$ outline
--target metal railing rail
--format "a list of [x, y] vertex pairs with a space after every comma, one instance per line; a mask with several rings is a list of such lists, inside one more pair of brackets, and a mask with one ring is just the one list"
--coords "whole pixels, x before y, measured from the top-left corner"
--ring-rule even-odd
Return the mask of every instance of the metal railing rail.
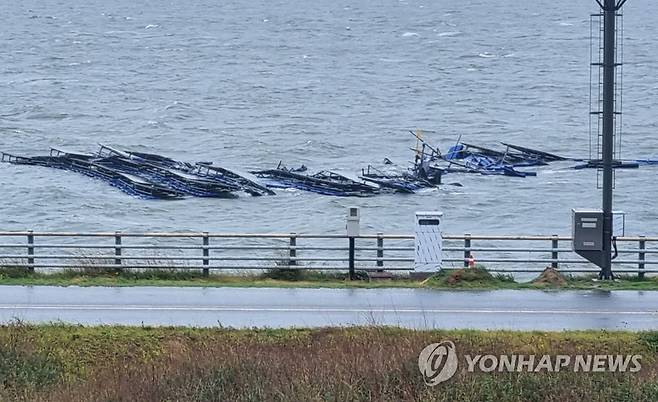
[[[19, 231], [15, 232], [0, 232], [0, 266], [34, 269], [93, 268], [104, 269], [202, 269], [205, 275], [212, 270], [264, 270], [280, 268], [347, 271], [351, 263], [357, 270], [374, 271], [413, 271], [414, 253], [414, 236], [382, 233], [361, 235], [355, 238], [354, 257], [351, 261], [347, 235], [288, 233], [255, 234], [192, 232], [186, 233], [51, 232]], [[572, 237], [559, 235], [535, 236], [467, 235], [444, 235], [444, 268], [451, 269], [467, 266], [475, 260], [479, 264], [485, 264], [490, 271], [509, 273], [538, 273], [548, 266], [567, 272], [581, 273], [598, 272], [598, 268], [573, 253], [570, 247]], [[631, 236], [617, 238], [619, 258], [613, 261], [616, 273], [635, 273], [641, 276], [658, 273], [658, 237]]]

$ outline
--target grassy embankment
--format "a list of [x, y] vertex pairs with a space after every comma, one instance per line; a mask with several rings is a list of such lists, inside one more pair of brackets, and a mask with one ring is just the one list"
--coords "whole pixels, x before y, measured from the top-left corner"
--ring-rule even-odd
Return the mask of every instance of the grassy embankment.
[[[321, 400], [528, 401], [600, 400], [605, 401], [658, 401], [658, 332], [633, 333], [621, 332], [573, 332], [551, 333], [491, 331], [415, 331], [392, 328], [257, 330], [52, 326], [28, 326], [17, 323], [0, 328], [0, 400], [51, 401], [164, 401], [198, 401], [221, 400], [241, 401], [280, 400], [284, 401]], [[613, 354], [642, 354], [642, 370], [638, 373], [575, 373], [571, 370], [558, 372], [468, 373], [462, 356], [457, 375], [445, 383], [432, 388], [425, 385], [417, 367], [418, 354], [427, 344], [452, 339], [459, 354], [540, 354]]]
[[511, 275], [493, 274], [482, 267], [443, 272], [426, 280], [413, 280], [406, 276], [398, 276], [385, 280], [369, 280], [365, 274], [359, 274], [360, 280], [349, 281], [346, 274], [284, 269], [280, 269], [259, 274], [212, 274], [205, 278], [200, 271], [192, 271], [153, 269], [142, 271], [120, 271], [100, 270], [92, 266], [49, 273], [30, 272], [22, 268], [0, 267], [0, 285], [103, 286], [138, 286], [255, 287], [354, 288], [419, 288], [442, 289], [592, 289], [615, 290], [658, 290], [658, 277], [647, 276], [642, 281], [635, 276], [620, 276], [617, 280], [610, 282], [595, 281], [592, 276], [564, 276], [554, 271], [549, 270], [534, 280], [527, 282], [517, 282]]

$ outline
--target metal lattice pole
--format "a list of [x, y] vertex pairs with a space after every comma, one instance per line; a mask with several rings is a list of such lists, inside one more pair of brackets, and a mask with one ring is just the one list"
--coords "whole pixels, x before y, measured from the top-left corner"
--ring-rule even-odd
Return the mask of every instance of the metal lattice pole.
[[602, 150], [603, 179], [602, 194], [603, 224], [603, 257], [600, 275], [600, 279], [613, 279], [611, 265], [612, 259], [613, 211], [613, 164], [614, 152], [615, 110], [616, 50], [616, 16], [617, 12], [625, 2], [625, 0], [605, 0], [601, 1], [596, 0], [603, 10], [604, 25], [603, 86], [603, 109]]

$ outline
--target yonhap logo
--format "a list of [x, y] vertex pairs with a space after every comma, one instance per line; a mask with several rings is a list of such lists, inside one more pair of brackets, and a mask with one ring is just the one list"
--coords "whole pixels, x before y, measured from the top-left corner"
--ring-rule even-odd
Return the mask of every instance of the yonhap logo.
[[[479, 372], [485, 374], [500, 372], [550, 373], [564, 371], [570, 371], [574, 373], [586, 373], [609, 372], [634, 374], [640, 372], [642, 368], [642, 355], [601, 355], [597, 354], [583, 355], [548, 354], [544, 355], [504, 354], [500, 355], [486, 354], [463, 354], [464, 363], [463, 371], [467, 373]], [[420, 353], [418, 359], [418, 365], [426, 385], [435, 386], [452, 378], [458, 369], [460, 358], [457, 354], [455, 344], [451, 341], [429, 344]]]
[[458, 367], [458, 359], [456, 349], [454, 343], [450, 341], [442, 341], [444, 342], [430, 344], [421, 351], [418, 361], [419, 368], [424, 378], [426, 385], [431, 386], [437, 385], [452, 378], [456, 372]]

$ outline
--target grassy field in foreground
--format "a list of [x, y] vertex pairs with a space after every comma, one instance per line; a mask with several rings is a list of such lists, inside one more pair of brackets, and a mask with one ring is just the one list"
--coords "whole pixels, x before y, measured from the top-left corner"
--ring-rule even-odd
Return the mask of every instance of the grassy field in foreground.
[[581, 276], [576, 277], [560, 275], [557, 271], [548, 270], [534, 280], [527, 282], [518, 282], [510, 275], [489, 273], [484, 267], [446, 271], [426, 280], [413, 280], [406, 276], [398, 276], [384, 280], [369, 280], [366, 274], [358, 273], [359, 280], [349, 281], [345, 273], [326, 273], [311, 271], [280, 269], [258, 274], [212, 274], [205, 278], [200, 271], [190, 271], [153, 269], [141, 271], [116, 271], [100, 270], [91, 268], [72, 269], [50, 273], [32, 272], [17, 268], [0, 268], [0, 285], [63, 286], [142, 286], [211, 287], [281, 287], [326, 288], [421, 288], [444, 289], [592, 289], [615, 290], [658, 290], [658, 276], [646, 277], [643, 281], [634, 276], [621, 276], [615, 281], [596, 281], [593, 277]]
[[[596, 332], [542, 333], [538, 332], [416, 331], [388, 328], [257, 330], [53, 326], [30, 326], [17, 323], [0, 328], [0, 401], [51, 401], [260, 401], [369, 400], [464, 401], [563, 401], [567, 400], [636, 401], [658, 401], [658, 333]], [[638, 354], [642, 355], [642, 370], [637, 373], [576, 373], [569, 371], [532, 373], [524, 372], [502, 373], [467, 372], [461, 356], [459, 369], [452, 379], [435, 387], [426, 386], [417, 366], [419, 352], [429, 343], [453, 340], [459, 354], [540, 354]]]

